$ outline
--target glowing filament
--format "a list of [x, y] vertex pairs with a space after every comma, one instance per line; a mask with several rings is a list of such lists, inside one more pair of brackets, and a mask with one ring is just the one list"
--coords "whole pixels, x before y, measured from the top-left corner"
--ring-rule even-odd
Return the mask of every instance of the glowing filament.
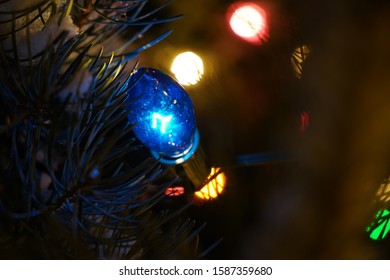
[[167, 122], [168, 124], [172, 118], [172, 115], [167, 116], [163, 116], [157, 113], [154, 113], [152, 117], [152, 128], [155, 129], [158, 127], [158, 120], [160, 123], [160, 132], [164, 134], [166, 131]]
[[223, 172], [219, 173], [220, 169], [221, 168], [213, 168], [212, 166], [210, 174], [208, 177], [208, 181], [210, 181], [200, 190], [196, 192], [195, 191], [195, 196], [201, 199], [209, 200], [210, 199], [214, 199], [218, 197], [218, 195], [222, 193], [224, 189], [226, 182], [226, 177], [224, 173]]

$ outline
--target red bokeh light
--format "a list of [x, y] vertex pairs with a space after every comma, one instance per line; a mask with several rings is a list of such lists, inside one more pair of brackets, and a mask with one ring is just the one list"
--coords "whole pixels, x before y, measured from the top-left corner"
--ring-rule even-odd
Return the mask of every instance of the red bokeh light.
[[264, 42], [268, 40], [269, 34], [269, 28], [268, 17], [266, 11], [258, 5], [251, 2], [237, 2], [232, 4], [228, 10], [227, 14], [227, 18], [230, 26], [233, 32], [242, 39], [246, 41], [256, 45], [260, 45]]
[[302, 133], [306, 131], [306, 130], [309, 126], [309, 112], [304, 111], [304, 112], [301, 113], [300, 118], [300, 132]]
[[174, 186], [176, 187], [169, 187], [165, 190], [164, 194], [167, 196], [179, 196], [184, 194], [185, 192], [184, 187], [178, 186]]

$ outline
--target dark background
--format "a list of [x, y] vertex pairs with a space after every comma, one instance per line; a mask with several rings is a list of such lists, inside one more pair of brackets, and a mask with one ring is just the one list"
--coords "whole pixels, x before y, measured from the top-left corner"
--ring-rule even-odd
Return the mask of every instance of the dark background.
[[[176, 0], [163, 11], [168, 15], [184, 14], [183, 18], [155, 29], [156, 33], [171, 28], [175, 31], [163, 42], [140, 55], [141, 63], [168, 72], [174, 56], [181, 51], [190, 50], [200, 55], [205, 63], [205, 75], [198, 85], [186, 88], [195, 105], [202, 146], [206, 153], [208, 165], [223, 166], [228, 179], [227, 189], [218, 200], [191, 207], [191, 215], [200, 222], [207, 221], [208, 225], [201, 235], [201, 245], [206, 247], [221, 236], [225, 240], [207, 257], [226, 259], [364, 259], [389, 257], [388, 241], [374, 242], [369, 239], [365, 229], [378, 209], [374, 203], [376, 190], [389, 171], [390, 142], [390, 5], [385, 1], [253, 1], [266, 8], [270, 23], [269, 41], [260, 46], [254, 46], [233, 35], [226, 21], [226, 11], [233, 1], [213, 0]], [[240, 154], [287, 151], [286, 161], [246, 167], [234, 167], [234, 159]], [[310, 46], [311, 53], [304, 64], [304, 71], [301, 80], [295, 76], [291, 63], [291, 55], [294, 49], [302, 44]], [[301, 112], [309, 112], [309, 128], [303, 133], [299, 132]]]

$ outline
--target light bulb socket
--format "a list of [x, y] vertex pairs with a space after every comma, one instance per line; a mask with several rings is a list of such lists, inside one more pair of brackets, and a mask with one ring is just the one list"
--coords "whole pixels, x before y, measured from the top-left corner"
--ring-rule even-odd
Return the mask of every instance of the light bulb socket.
[[190, 146], [183, 152], [180, 154], [173, 156], [167, 156], [162, 153], [151, 150], [151, 153], [153, 157], [163, 164], [168, 165], [175, 165], [183, 163], [191, 158], [195, 153], [199, 145], [200, 135], [198, 129], [196, 129]]
[[181, 165], [186, 173], [187, 177], [191, 182], [193, 186], [193, 191], [196, 191], [203, 187], [205, 183], [206, 182], [210, 172], [210, 169], [206, 161], [206, 159], [204, 151], [201, 146], [200, 146], [192, 158]]

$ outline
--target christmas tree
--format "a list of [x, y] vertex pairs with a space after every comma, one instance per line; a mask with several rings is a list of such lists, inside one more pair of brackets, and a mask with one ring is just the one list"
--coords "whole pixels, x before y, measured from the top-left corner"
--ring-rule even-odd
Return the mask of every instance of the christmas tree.
[[[390, 9], [386, 1], [225, 1], [164, 1], [32, 0], [28, 1], [0, 0], [0, 97], [0, 230], [1, 258], [92, 259], [238, 258], [247, 259], [360, 259], [389, 257], [389, 165], [390, 151], [389, 98], [388, 37]], [[167, 60], [180, 53], [190, 59], [184, 70], [175, 64], [171, 70], [177, 81], [165, 74], [170, 72]], [[168, 103], [164, 97], [172, 96], [182, 118], [180, 123], [169, 105], [161, 112], [159, 105]], [[189, 79], [182, 74], [189, 69], [198, 76]], [[180, 133], [173, 133], [167, 123], [178, 125]], [[145, 112], [150, 118], [145, 126]], [[192, 100], [196, 109], [196, 123]]]
[[[133, 128], [139, 118], [128, 118], [136, 111], [143, 114], [147, 107], [140, 108], [137, 100], [147, 90], [141, 80], [148, 85], [147, 77], [158, 84], [158, 78], [141, 72], [137, 58], [142, 51], [153, 46], [166, 37], [171, 31], [165, 31], [153, 37], [147, 36], [147, 31], [155, 26], [177, 19], [179, 16], [163, 17], [158, 13], [170, 2], [155, 4], [145, 1], [53, 1], [49, 0], [17, 1], [1, 1], [0, 7], [1, 29], [0, 68], [1, 114], [0, 238], [1, 258], [46, 259], [121, 259], [194, 258], [204, 255], [197, 245], [199, 232], [202, 226], [182, 215], [188, 205], [182, 203], [177, 207], [169, 207], [164, 202], [166, 190], [180, 179], [174, 164], [161, 164], [160, 153], [153, 157], [147, 147], [135, 136]], [[174, 85], [173, 93], [179, 92], [182, 98], [188, 98], [178, 84], [157, 70], [150, 70]]]

